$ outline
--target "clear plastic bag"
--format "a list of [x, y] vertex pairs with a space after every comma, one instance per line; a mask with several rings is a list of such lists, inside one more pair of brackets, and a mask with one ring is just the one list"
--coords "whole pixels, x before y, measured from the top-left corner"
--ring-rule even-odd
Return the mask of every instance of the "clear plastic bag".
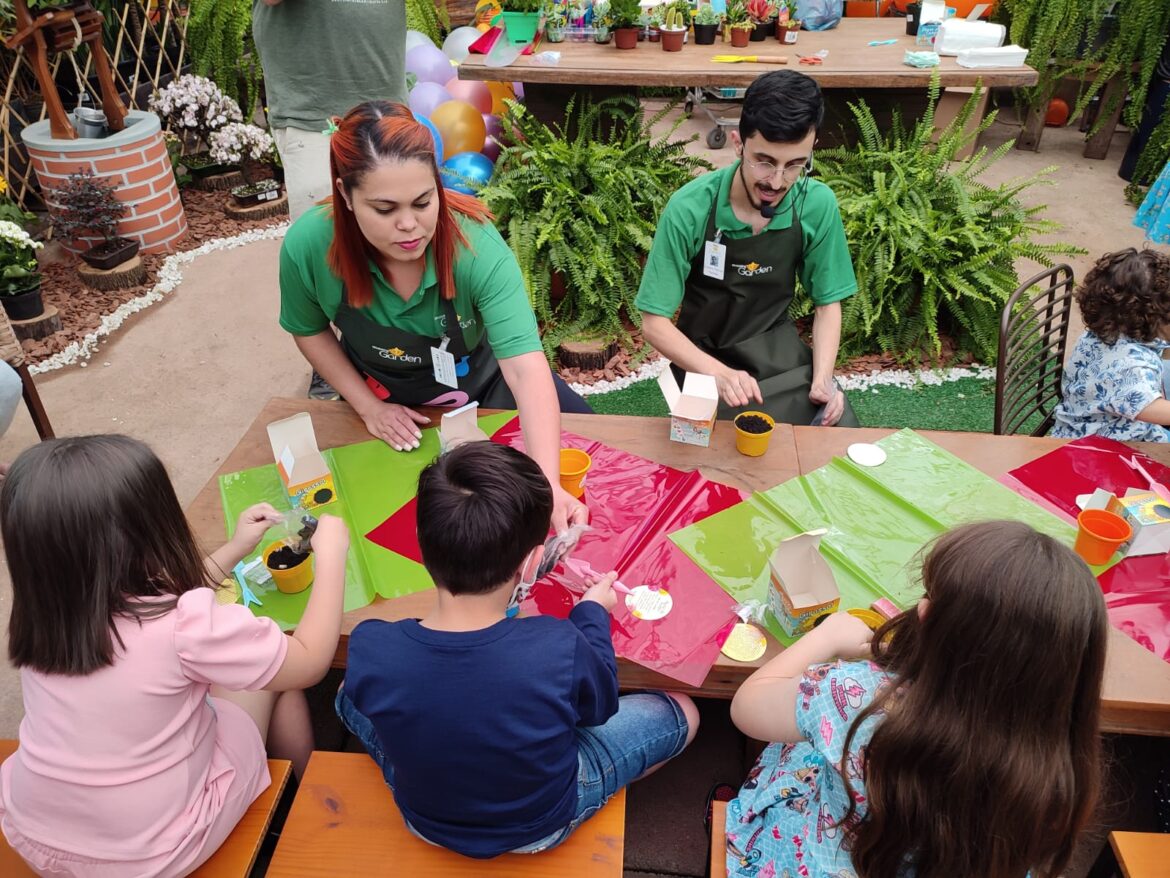
[[795, 18], [801, 21], [803, 28], [810, 31], [818, 31], [831, 29], [837, 26], [843, 15], [843, 0], [797, 0]]

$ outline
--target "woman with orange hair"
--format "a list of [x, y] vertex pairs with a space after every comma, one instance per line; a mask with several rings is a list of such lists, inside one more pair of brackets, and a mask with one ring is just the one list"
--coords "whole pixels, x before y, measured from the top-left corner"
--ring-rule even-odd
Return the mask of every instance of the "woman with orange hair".
[[554, 523], [558, 530], [587, 518], [586, 508], [559, 486], [560, 411], [590, 412], [590, 408], [547, 365], [519, 266], [479, 200], [442, 188], [431, 132], [402, 105], [373, 100], [353, 108], [335, 126], [330, 141], [332, 201], [307, 212], [288, 230], [280, 255], [281, 324], [316, 371], [351, 404], [372, 434], [402, 452], [419, 447], [420, 425], [430, 423], [413, 405], [459, 406], [474, 401], [491, 408], [518, 408], [528, 451], [549, 480], [555, 494]]

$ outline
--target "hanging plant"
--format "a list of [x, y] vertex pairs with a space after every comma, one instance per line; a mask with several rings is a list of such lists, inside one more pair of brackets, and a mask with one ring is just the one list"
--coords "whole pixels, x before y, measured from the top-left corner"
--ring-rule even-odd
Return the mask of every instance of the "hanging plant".
[[432, 0], [406, 0], [405, 4], [407, 28], [426, 34], [436, 45], [442, 45], [442, 31], [450, 29], [450, 23], [445, 2], [437, 4]]
[[251, 35], [252, 0], [191, 0], [187, 31], [187, 39], [195, 73], [212, 79], [224, 92], [246, 110], [246, 117], [251, 118], [255, 111], [261, 73], [258, 57]]

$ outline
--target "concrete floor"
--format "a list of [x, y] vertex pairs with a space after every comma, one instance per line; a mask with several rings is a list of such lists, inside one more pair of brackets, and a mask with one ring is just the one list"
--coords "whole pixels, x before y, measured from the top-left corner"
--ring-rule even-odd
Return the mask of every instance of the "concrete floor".
[[[310, 373], [288, 336], [278, 327], [277, 240], [203, 256], [185, 269], [183, 282], [168, 300], [134, 316], [88, 364], [44, 375], [37, 383], [58, 435], [123, 432], [148, 440], [169, 467], [181, 502], [188, 503], [218, 466], [270, 396], [300, 396]], [[635, 788], [630, 798], [626, 865], [636, 874], [703, 875], [707, 842], [701, 826], [703, 796], [714, 781], [738, 782], [744, 773], [742, 741], [727, 720], [725, 703], [704, 704], [704, 727], [695, 746], [676, 763]], [[1055, 166], [1052, 185], [1031, 191], [1030, 200], [1048, 205], [1048, 216], [1064, 225], [1058, 239], [1087, 247], [1089, 255], [1071, 260], [1079, 279], [1100, 253], [1128, 246], [1141, 246], [1142, 234], [1131, 225], [1135, 210], [1122, 197], [1123, 182], [1115, 174], [1127, 136], [1118, 134], [1108, 159], [1094, 162], [1081, 157], [1082, 138], [1076, 130], [1048, 130], [1040, 153], [1013, 151], [986, 178], [992, 183]], [[18, 675], [0, 663], [0, 737], [15, 737], [22, 712]], [[24, 407], [0, 442], [0, 460], [8, 460], [38, 439]], [[1015, 135], [1013, 125], [998, 122], [984, 138], [991, 147]], [[6, 572], [0, 564], [0, 618], [6, 618], [11, 596]], [[730, 147], [711, 153], [700, 141], [692, 147], [722, 166], [734, 158]], [[684, 125], [683, 132], [704, 135], [710, 124], [695, 118]], [[0, 625], [0, 650], [6, 643], [6, 626]], [[1021, 273], [1030, 273], [1034, 266], [1020, 266]]]

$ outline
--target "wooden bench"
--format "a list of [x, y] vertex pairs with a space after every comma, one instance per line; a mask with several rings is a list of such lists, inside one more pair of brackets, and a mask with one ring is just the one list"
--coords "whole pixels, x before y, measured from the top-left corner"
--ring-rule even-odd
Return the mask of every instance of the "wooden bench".
[[727, 875], [726, 854], [726, 839], [725, 828], [727, 807], [728, 803], [724, 801], [713, 801], [712, 805], [711, 838], [709, 868], [709, 878], [723, 878]]
[[[291, 763], [285, 760], [271, 760], [267, 761], [273, 782], [250, 806], [231, 834], [215, 854], [193, 873], [190, 878], [247, 878], [250, 874], [279, 802], [292, 774]], [[0, 835], [0, 874], [9, 878], [35, 875]], [[17, 740], [0, 740], [0, 763], [17, 749]]]
[[1111, 832], [1109, 838], [1124, 878], [1167, 878], [1170, 874], [1170, 834], [1129, 832]]
[[526, 876], [530, 878], [597, 878], [623, 875], [625, 791], [620, 791], [604, 808], [579, 828], [564, 844], [547, 852], [529, 855], [505, 854], [490, 860], [472, 859], [422, 841], [409, 832], [377, 765], [365, 754], [313, 752], [267, 872], [268, 878], [319, 876], [393, 874], [423, 878], [459, 878], [465, 876]]

